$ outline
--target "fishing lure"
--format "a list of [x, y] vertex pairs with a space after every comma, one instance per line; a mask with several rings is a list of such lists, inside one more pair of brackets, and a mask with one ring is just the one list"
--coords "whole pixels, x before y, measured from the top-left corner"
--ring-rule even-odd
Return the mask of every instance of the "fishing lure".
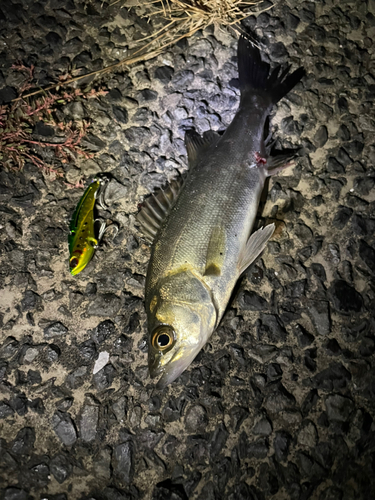
[[[106, 223], [94, 217], [94, 211], [97, 200], [104, 210], [103, 201], [104, 187], [109, 181], [108, 177], [102, 176], [96, 176], [92, 181], [85, 191], [77, 206], [72, 218], [70, 225], [70, 232], [68, 240], [69, 244], [70, 259], [69, 261], [70, 271], [73, 276], [81, 272], [87, 265], [93, 256], [95, 251], [107, 228]], [[99, 231], [96, 231], [95, 224], [100, 221], [100, 226]]]

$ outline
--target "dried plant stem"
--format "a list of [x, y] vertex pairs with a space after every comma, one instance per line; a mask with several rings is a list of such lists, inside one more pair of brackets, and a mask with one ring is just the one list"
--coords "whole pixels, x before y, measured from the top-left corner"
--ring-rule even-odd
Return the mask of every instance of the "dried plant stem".
[[157, 56], [163, 50], [164, 46], [155, 50], [144, 55], [141, 55], [137, 57], [133, 57], [125, 58], [118, 62], [112, 65], [106, 67], [100, 70], [98, 70], [82, 75], [66, 80], [66, 81], [51, 85], [43, 89], [38, 90], [24, 95], [13, 100], [12, 102], [27, 98], [38, 94], [44, 92], [64, 86], [91, 76], [102, 74], [109, 72], [124, 65], [130, 65], [142, 61], [150, 59]]
[[[162, 8], [154, 7], [154, 4], [160, 4], [160, 0], [145, 0], [139, 5], [148, 6], [151, 10], [145, 17], [161, 16], [168, 23], [150, 35], [138, 41], [150, 40], [150, 42], [136, 50], [131, 57], [126, 57], [118, 62], [98, 70], [68, 79], [49, 86], [44, 89], [35, 90], [13, 100], [16, 101], [77, 82], [83, 79], [110, 72], [123, 66], [127, 66], [156, 57], [166, 48], [184, 38], [191, 36], [199, 30], [204, 28], [211, 24], [228, 27], [238, 34], [242, 33], [240, 26], [233, 26], [249, 16], [247, 9], [261, 2], [261, 0], [246, 1], [238, 0], [161, 0]], [[151, 48], [159, 42], [163, 43], [157, 48]], [[272, 5], [263, 10], [262, 12], [271, 9]], [[153, 49], [147, 52], [149, 48]]]

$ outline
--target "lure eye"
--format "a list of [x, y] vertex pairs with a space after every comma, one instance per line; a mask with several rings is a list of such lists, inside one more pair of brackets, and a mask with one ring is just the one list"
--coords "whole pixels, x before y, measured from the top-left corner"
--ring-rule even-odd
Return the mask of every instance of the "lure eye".
[[168, 325], [163, 325], [158, 327], [157, 327], [152, 336], [152, 346], [159, 351], [166, 352], [172, 348], [175, 342], [175, 333], [172, 327]]
[[70, 260], [70, 268], [73, 269], [77, 266], [79, 262], [77, 258], [75, 256], [74, 258]]

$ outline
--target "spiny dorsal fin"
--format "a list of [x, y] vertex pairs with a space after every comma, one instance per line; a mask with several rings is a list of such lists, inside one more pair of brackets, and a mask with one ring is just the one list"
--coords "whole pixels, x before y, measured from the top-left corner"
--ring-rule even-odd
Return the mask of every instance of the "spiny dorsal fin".
[[211, 130], [204, 133], [202, 138], [197, 132], [192, 130], [188, 130], [185, 134], [185, 144], [187, 152], [188, 158], [188, 162], [189, 168], [193, 168], [198, 162], [201, 157], [208, 149], [216, 144], [220, 137], [218, 133]]
[[239, 257], [238, 268], [238, 274], [241, 275], [247, 268], [261, 253], [265, 248], [269, 239], [271, 238], [274, 232], [275, 228], [275, 224], [273, 223], [259, 229], [250, 236], [245, 246], [241, 252]]
[[152, 243], [162, 223], [174, 205], [182, 187], [184, 182], [185, 176], [181, 175], [174, 179], [163, 189], [159, 189], [145, 200], [142, 207], [136, 217], [136, 218], [140, 225], [145, 237], [149, 243]]

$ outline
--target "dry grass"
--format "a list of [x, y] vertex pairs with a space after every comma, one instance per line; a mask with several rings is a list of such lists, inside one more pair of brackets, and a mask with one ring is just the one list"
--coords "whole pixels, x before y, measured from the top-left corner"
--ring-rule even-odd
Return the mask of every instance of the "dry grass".
[[[12, 103], [0, 106], [0, 166], [7, 170], [22, 170], [27, 161], [41, 169], [51, 177], [63, 177], [63, 173], [49, 165], [43, 159], [42, 151], [47, 149], [54, 152], [54, 156], [58, 157], [60, 163], [67, 163], [76, 159], [77, 154], [87, 158], [92, 158], [91, 154], [83, 150], [80, 145], [82, 139], [86, 134], [89, 125], [86, 121], [64, 123], [55, 119], [55, 112], [60, 106], [78, 99], [84, 99], [95, 98], [106, 94], [107, 92], [101, 89], [97, 90], [91, 89], [83, 90], [75, 89], [68, 92], [60, 88], [58, 93], [53, 93], [44, 90], [44, 96], [33, 99], [26, 99], [23, 94], [33, 85], [33, 66], [29, 67], [22, 65], [13, 65], [12, 69], [25, 73], [25, 80], [20, 90], [21, 97]], [[48, 125], [57, 133], [58, 137], [54, 136], [54, 141], [50, 142], [39, 137], [35, 137], [35, 126], [40, 123]]]
[[141, 4], [150, 9], [149, 17], [158, 17], [163, 19], [168, 23], [150, 37], [154, 39], [159, 39], [174, 40], [193, 35], [197, 31], [205, 28], [211, 25], [234, 29], [238, 32], [242, 31], [239, 25], [239, 22], [249, 16], [251, 12], [250, 9], [256, 5], [261, 3], [261, 0], [241, 1], [243, 0], [164, 0], [160, 1], [152, 0], [140, 0]]
[[[261, 4], [263, 0], [146, 0], [135, 0], [135, 4], [145, 9], [146, 13], [142, 15], [152, 21], [156, 30], [150, 35], [137, 42], [149, 41], [145, 48], [149, 47], [160, 52], [169, 46], [174, 44], [183, 38], [192, 37], [198, 30], [202, 30], [212, 25], [222, 29], [230, 29], [239, 34], [243, 34], [255, 45], [255, 41], [242, 28], [240, 22], [251, 14], [254, 7]], [[258, 14], [272, 8], [272, 6], [259, 11]]]
[[[252, 13], [252, 8], [259, 4], [261, 6], [262, 0], [162, 0], [116, 0], [111, 4], [125, 3], [124, 7], [139, 9], [143, 12], [140, 16], [148, 18], [155, 30], [152, 34], [136, 42], [141, 46], [137, 45], [131, 55], [116, 63], [99, 70], [72, 78], [47, 87], [43, 91], [48, 91], [63, 86], [69, 85], [83, 79], [116, 71], [122, 67], [145, 61], [155, 57], [162, 53], [166, 48], [176, 43], [183, 38], [189, 37], [198, 31], [212, 25], [223, 28], [231, 29], [238, 33], [242, 33], [240, 22]], [[42, 90], [36, 90], [23, 96], [23, 98], [38, 95]], [[258, 13], [269, 10], [272, 6], [256, 12]]]

